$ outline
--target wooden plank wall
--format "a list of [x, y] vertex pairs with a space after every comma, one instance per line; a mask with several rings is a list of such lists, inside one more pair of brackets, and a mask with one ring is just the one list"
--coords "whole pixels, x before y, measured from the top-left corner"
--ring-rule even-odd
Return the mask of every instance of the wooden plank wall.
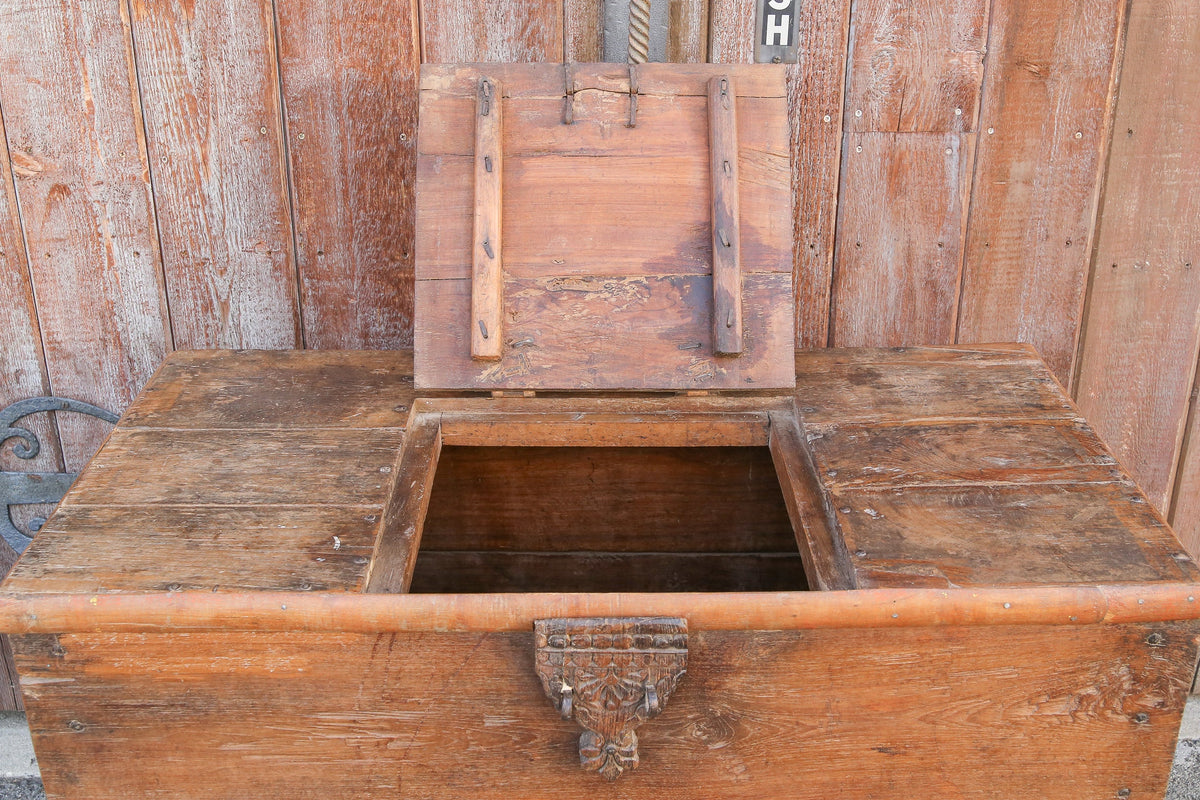
[[[78, 397], [120, 411], [172, 347], [406, 348], [412, 345], [413, 186], [418, 63], [456, 60], [593, 61], [603, 52], [603, 0], [335, 0], [85, 0], [70, 4], [9, 0], [0, 11], [0, 404], [47, 393]], [[800, 57], [789, 69], [797, 345], [804, 347], [1022, 340], [1034, 343], [1196, 554], [1200, 556], [1200, 415], [1195, 412], [1200, 318], [1200, 10], [1186, 0], [1097, 0], [1069, 5], [1051, 0], [811, 0], [801, 3]], [[672, 59], [740, 63], [752, 57], [753, 3], [749, 0], [670, 0]], [[107, 426], [63, 417], [36, 421], [48, 444], [36, 468], [79, 467], [98, 446]], [[1, 466], [29, 469], [4, 451]]]

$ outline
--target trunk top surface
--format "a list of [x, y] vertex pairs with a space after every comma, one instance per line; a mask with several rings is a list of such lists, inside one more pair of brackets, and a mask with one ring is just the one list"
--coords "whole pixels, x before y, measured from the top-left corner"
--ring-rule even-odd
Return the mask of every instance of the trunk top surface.
[[[419, 426], [436, 416], [436, 445], [637, 447], [770, 447], [811, 589], [1008, 592], [1054, 604], [1048, 589], [1108, 585], [1190, 587], [1198, 576], [1173, 534], [1073, 407], [1037, 356], [1019, 345], [830, 351], [797, 354], [795, 398], [711, 397], [526, 397], [421, 398], [412, 386], [410, 353], [202, 351], [174, 353], [136, 401], [2, 586], [11, 610], [24, 596], [204, 592], [214, 599], [249, 593], [300, 592], [318, 596], [371, 591], [400, 510], [407, 506], [422, 524], [428, 503], [413, 513], [417, 489], [396, 490], [410, 470]], [[780, 511], [763, 518], [771, 533], [726, 546], [715, 539], [690, 546], [706, 558], [775, 556]], [[686, 595], [698, 609], [753, 603], [752, 595]], [[410, 576], [420, 532], [392, 542]], [[587, 550], [585, 543], [538, 547], [540, 557]], [[455, 604], [444, 596], [410, 596], [424, 608]], [[786, 594], [761, 594], [763, 609], [777, 608]], [[461, 606], [481, 615], [485, 596]], [[779, 420], [798, 420], [792, 439]], [[667, 594], [647, 605], [670, 605]]]

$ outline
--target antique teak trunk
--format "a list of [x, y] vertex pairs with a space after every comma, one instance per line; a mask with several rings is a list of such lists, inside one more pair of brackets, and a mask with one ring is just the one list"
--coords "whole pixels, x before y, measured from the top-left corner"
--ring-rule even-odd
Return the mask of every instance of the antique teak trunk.
[[782, 66], [477, 65], [428, 67], [421, 78], [415, 353], [176, 352], [144, 390], [2, 587], [0, 623], [13, 637], [35, 745], [49, 798], [820, 798], [1161, 798], [1197, 653], [1200, 586], [1195, 565], [1029, 347], [1014, 345], [794, 352], [789, 140]]

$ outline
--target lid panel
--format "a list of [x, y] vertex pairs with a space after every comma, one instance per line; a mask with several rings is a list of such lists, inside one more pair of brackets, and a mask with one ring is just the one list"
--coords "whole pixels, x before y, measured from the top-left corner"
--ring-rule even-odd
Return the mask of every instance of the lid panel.
[[[784, 70], [772, 65], [641, 65], [634, 74], [635, 98], [631, 98], [629, 69], [620, 65], [485, 65], [426, 66], [422, 79], [417, 192], [416, 384], [421, 388], [600, 390], [772, 389], [794, 387], [790, 168]], [[714, 79], [727, 78], [732, 104], [734, 162], [736, 226], [715, 232], [709, 95]], [[713, 240], [736, 254], [734, 308], [740, 310], [740, 353], [714, 353]], [[490, 308], [481, 304], [478, 274], [493, 280], [500, 264], [499, 297]], [[476, 140], [485, 127], [498, 131], [499, 151], [476, 155]], [[480, 96], [483, 77], [495, 87], [497, 109], [483, 119]], [[489, 206], [480, 180], [502, 175], [499, 208]], [[478, 233], [481, 214], [501, 220], [499, 237]]]

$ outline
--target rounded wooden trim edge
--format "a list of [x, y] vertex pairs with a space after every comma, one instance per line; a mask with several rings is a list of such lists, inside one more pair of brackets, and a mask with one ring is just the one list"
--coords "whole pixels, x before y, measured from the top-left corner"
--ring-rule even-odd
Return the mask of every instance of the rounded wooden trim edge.
[[778, 630], [999, 625], [1075, 625], [1200, 619], [1200, 584], [1168, 583], [1079, 586], [1005, 587], [941, 589], [874, 589], [819, 592], [641, 594], [465, 594], [439, 595], [326, 593], [273, 593], [35, 594], [0, 593], [0, 633], [157, 632], [200, 630], [372, 632], [454, 632], [531, 631], [534, 619], [546, 617], [673, 616], [688, 618], [691, 630]]

